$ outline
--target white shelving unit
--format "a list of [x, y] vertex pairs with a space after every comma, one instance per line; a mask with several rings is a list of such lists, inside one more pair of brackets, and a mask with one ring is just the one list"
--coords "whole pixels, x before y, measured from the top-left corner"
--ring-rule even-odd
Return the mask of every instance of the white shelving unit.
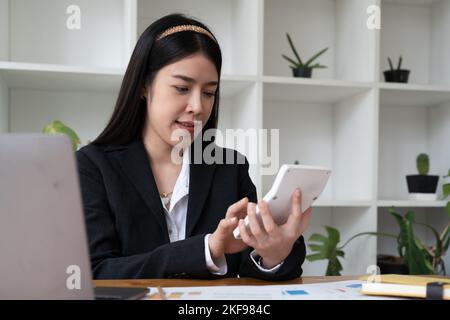
[[[403, 56], [403, 68], [411, 69], [410, 84], [378, 83], [380, 89], [378, 172], [378, 229], [387, 232], [396, 232], [397, 225], [387, 211], [388, 207], [395, 206], [400, 214], [411, 210], [415, 212], [417, 221], [425, 222], [435, 226], [440, 233], [448, 220], [444, 212], [444, 201], [417, 202], [408, 200], [405, 175], [417, 173], [415, 158], [418, 153], [425, 152], [430, 156], [430, 174], [444, 175], [450, 167], [450, 149], [446, 140], [450, 133], [450, 62], [449, 58], [450, 44], [447, 40], [450, 29], [450, 1], [416, 0], [412, 1], [382, 1], [381, 13], [380, 66], [380, 79], [382, 79], [382, 71], [388, 69], [387, 56], [391, 57], [395, 64], [400, 54]], [[377, 238], [378, 252], [396, 254], [396, 243], [389, 238]], [[429, 244], [433, 243], [433, 235], [426, 230], [416, 227], [417, 235]], [[446, 265], [450, 266], [450, 255], [446, 254]], [[442, 188], [439, 182], [438, 189], [440, 196]]]
[[[393, 205], [401, 212], [414, 209], [419, 220], [433, 224], [439, 229], [446, 221], [443, 201], [423, 202], [408, 201], [405, 175], [415, 173], [415, 156], [421, 152], [428, 152], [431, 160], [431, 173], [443, 175], [450, 167], [450, 79], [450, 0], [283, 0], [100, 0], [0, 0], [0, 132], [38, 132], [49, 122], [59, 118], [75, 129], [84, 143], [94, 139], [105, 125], [112, 111], [128, 60], [137, 38], [153, 21], [168, 13], [181, 12], [198, 18], [209, 26], [218, 38], [223, 55], [219, 128], [264, 129], [279, 129], [279, 163], [292, 163], [296, 160], [303, 164], [330, 166], [333, 170], [332, 178], [320, 200], [315, 204], [311, 226], [305, 234], [306, 239], [314, 232], [325, 233], [325, 224], [340, 229], [342, 242], [361, 231], [396, 232], [396, 225], [386, 210]], [[376, 253], [395, 253], [396, 244], [389, 240], [368, 237], [359, 239], [347, 246], [343, 274], [364, 274], [368, 265], [376, 264]], [[281, 54], [292, 55], [286, 39], [286, 31], [290, 34], [302, 57], [307, 58], [325, 47], [330, 48], [319, 60], [329, 68], [313, 70], [313, 79], [293, 78], [290, 69]], [[387, 56], [395, 62], [402, 54], [404, 68], [411, 69], [410, 84], [385, 83], [382, 72], [388, 68]], [[251, 173], [260, 197], [268, 190], [275, 176], [261, 176], [263, 165], [251, 164]], [[374, 4], [381, 7], [381, 30], [368, 30], [366, 7]], [[81, 10], [81, 29], [69, 30], [66, 26], [68, 5], [78, 5]], [[326, 267], [326, 262], [304, 263], [304, 275], [323, 275]], [[420, 236], [431, 243], [433, 237], [424, 230], [418, 230]], [[250, 150], [237, 148], [251, 158]]]

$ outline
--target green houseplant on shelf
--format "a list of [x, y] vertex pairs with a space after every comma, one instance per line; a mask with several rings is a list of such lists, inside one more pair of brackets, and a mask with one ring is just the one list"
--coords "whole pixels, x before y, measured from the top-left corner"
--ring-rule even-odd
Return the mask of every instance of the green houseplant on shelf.
[[[450, 196], [450, 168], [446, 176], [443, 176], [443, 199], [441, 200], [444, 200]], [[450, 201], [446, 204], [450, 205]]]
[[51, 123], [45, 126], [42, 131], [43, 133], [53, 135], [60, 134], [64, 134], [68, 136], [72, 143], [72, 144], [74, 151], [76, 151], [81, 143], [81, 142], [76, 132], [71, 128], [65, 125], [62, 121], [56, 120]]
[[391, 59], [388, 56], [388, 61], [390, 69], [383, 72], [385, 79], [386, 82], [392, 82], [407, 83], [409, 78], [410, 70], [405, 69], [401, 69], [402, 61], [403, 59], [401, 55], [398, 62], [397, 69], [394, 69]]
[[422, 153], [417, 156], [416, 161], [416, 166], [419, 174], [411, 175], [407, 175], [406, 177], [409, 195], [411, 200], [436, 200], [437, 196], [436, 192], [438, 184], [439, 179], [439, 175], [429, 175], [429, 157], [426, 153]]
[[[409, 211], [404, 215], [398, 214], [394, 208], [390, 208], [389, 212], [395, 219], [399, 227], [399, 233], [396, 235], [387, 233], [373, 232], [365, 232], [359, 233], [353, 236], [348, 240], [344, 244], [340, 245], [340, 234], [338, 230], [332, 227], [326, 226], [327, 235], [317, 234], [317, 233], [310, 236], [308, 245], [313, 253], [307, 256], [308, 261], [328, 260], [326, 275], [341, 275], [342, 266], [339, 260], [345, 257], [344, 248], [353, 240], [358, 237], [366, 235], [383, 236], [392, 238], [396, 240], [397, 244], [398, 257], [393, 261], [387, 261], [387, 256], [379, 256], [377, 261], [382, 273], [393, 273], [391, 268], [396, 265], [398, 273], [419, 274], [446, 274], [445, 264], [443, 258], [445, 256], [450, 244], [450, 200], [446, 203], [445, 210], [448, 221], [443, 231], [439, 234], [437, 230], [432, 226], [426, 223], [416, 222], [414, 211]], [[434, 237], [435, 241], [432, 246], [426, 246], [420, 239], [415, 236], [414, 229], [414, 225], [419, 225], [430, 230]], [[446, 199], [450, 194], [450, 184], [444, 184], [443, 189], [443, 195]]]
[[318, 63], [314, 63], [316, 59], [328, 50], [328, 47], [324, 48], [309, 59], [305, 62], [301, 59], [299, 54], [294, 45], [289, 33], [286, 33], [287, 39], [296, 59], [293, 59], [283, 54], [282, 53], [282, 57], [287, 60], [290, 64], [290, 68], [292, 69], [294, 77], [303, 77], [310, 78], [312, 73], [313, 69], [323, 68], [327, 68], [327, 67]]

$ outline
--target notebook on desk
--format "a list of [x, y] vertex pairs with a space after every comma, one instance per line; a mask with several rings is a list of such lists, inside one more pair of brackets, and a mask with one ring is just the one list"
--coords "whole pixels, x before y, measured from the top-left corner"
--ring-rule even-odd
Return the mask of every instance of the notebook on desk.
[[98, 296], [94, 295], [91, 271], [78, 177], [73, 149], [70, 140], [64, 136], [49, 136], [38, 134], [0, 134], [0, 299], [91, 299], [95, 297], [107, 299], [126, 299], [144, 297], [149, 288], [96, 288]]
[[361, 292], [368, 295], [392, 296], [416, 298], [423, 298], [439, 300], [450, 300], [450, 278], [402, 275], [379, 275], [377, 276], [365, 276], [360, 279], [364, 281]]

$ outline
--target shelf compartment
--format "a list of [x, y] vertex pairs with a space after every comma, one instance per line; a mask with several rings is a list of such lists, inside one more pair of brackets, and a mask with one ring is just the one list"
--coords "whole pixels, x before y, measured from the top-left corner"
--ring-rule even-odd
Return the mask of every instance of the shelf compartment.
[[[264, 98], [263, 127], [269, 129], [279, 129], [279, 149], [274, 148], [273, 152], [279, 152], [279, 165], [286, 163], [293, 163], [297, 160], [301, 164], [323, 166], [332, 168], [332, 174], [322, 198], [334, 201], [365, 201], [373, 198], [372, 174], [375, 163], [375, 146], [371, 143], [376, 131], [376, 115], [375, 90], [366, 90], [337, 101], [315, 102], [300, 100], [295, 101], [299, 90], [310, 87], [299, 85], [264, 84], [263, 94]], [[263, 190], [267, 193], [276, 175], [263, 176]], [[284, 90], [296, 97], [287, 96], [282, 101], [278, 95], [274, 101], [273, 92]], [[329, 88], [323, 88], [321, 96], [327, 96]], [[337, 87], [333, 87], [329, 90], [334, 93]]]
[[[378, 199], [385, 199], [408, 200], [408, 195], [406, 175], [417, 174], [416, 158], [419, 153], [427, 153], [430, 158], [430, 169], [429, 174], [442, 176], [448, 173], [450, 165], [450, 150], [448, 146], [448, 137], [450, 133], [450, 101], [433, 106], [385, 105], [380, 105], [379, 132], [379, 138]], [[437, 188], [438, 199], [442, 196], [442, 180], [440, 177]]]
[[9, 89], [9, 132], [32, 132], [37, 133], [41, 132], [44, 126], [56, 120], [60, 120], [77, 132], [83, 145], [95, 139], [105, 126], [111, 115], [114, 107], [116, 97], [116, 93], [108, 92], [102, 92], [80, 91], [80, 92], [61, 90], [55, 91], [32, 89]]
[[290, 101], [292, 102], [299, 101], [319, 103], [335, 103], [342, 100], [367, 91], [371, 88], [369, 83], [354, 82], [338, 80], [318, 79], [310, 79], [296, 78], [280, 77], [266, 76], [262, 78], [265, 85], [264, 90], [266, 99], [273, 100]]
[[[0, 29], [5, 29], [0, 35], [2, 44], [6, 45], [5, 49], [0, 52], [0, 59], [8, 61], [19, 62], [45, 63], [80, 66], [91, 66], [112, 68], [123, 66], [128, 58], [128, 52], [130, 45], [127, 41], [130, 37], [126, 32], [129, 28], [129, 24], [136, 23], [127, 17], [132, 13], [127, 8], [131, 3], [127, 0], [101, 0], [95, 1], [79, 0], [75, 1], [63, 0], [44, 0], [38, 1], [16, 0], [12, 1], [0, 0], [0, 9], [5, 9], [9, 13], [6, 20], [2, 20]], [[69, 29], [66, 24], [72, 13], [65, 13], [70, 5], [76, 5], [80, 10], [80, 29]]]
[[379, 200], [377, 203], [378, 207], [392, 207], [413, 208], [417, 208], [421, 207], [422, 208], [445, 207], [445, 206], [447, 202], [445, 201], [421, 201], [399, 200]]
[[[58, 90], [118, 92], [122, 81], [125, 70], [117, 68], [101, 68], [43, 64], [26, 63], [4, 62], [0, 62], [0, 75], [10, 88], [27, 89]], [[223, 75], [221, 81], [221, 96], [226, 97], [233, 96], [256, 81], [256, 77], [233, 75]]]
[[85, 90], [92, 91], [118, 91], [122, 80], [124, 71], [123, 69], [84, 67], [57, 65], [28, 63], [0, 62], [0, 75], [10, 88], [31, 89], [66, 90], [81, 91]]
[[339, 201], [335, 200], [329, 200], [323, 199], [325, 200], [318, 199], [313, 205], [313, 207], [369, 207], [372, 205], [372, 201], [368, 200], [364, 200], [358, 201], [351, 200], [347, 201], [343, 200]]
[[381, 4], [380, 57], [380, 79], [384, 80], [383, 71], [390, 69], [386, 58], [391, 57], [395, 69], [400, 54], [403, 58], [402, 68], [411, 70], [409, 77], [409, 82], [419, 84], [450, 85], [450, 65], [447, 60], [450, 55], [450, 42], [445, 40], [450, 32], [450, 1], [387, 1], [383, 0]]
[[[326, 234], [325, 226], [330, 226], [337, 229], [340, 234], [340, 245], [342, 245], [351, 237], [358, 233], [365, 231], [376, 231], [376, 224], [377, 220], [375, 208], [363, 207], [355, 207], [333, 208], [318, 207], [313, 209], [313, 213], [308, 228], [304, 234], [305, 241], [308, 245], [310, 236], [315, 233]], [[363, 274], [366, 272], [367, 266], [375, 264], [376, 260], [376, 237], [361, 237], [349, 243], [345, 248], [345, 258], [340, 260], [343, 266], [342, 275]], [[312, 262], [306, 260], [302, 266], [305, 275], [324, 276], [327, 266], [327, 261], [323, 260]], [[307, 255], [312, 252], [307, 244]]]
[[450, 86], [417, 85], [410, 84], [379, 83], [380, 93], [380, 105], [392, 105], [418, 107], [421, 106], [426, 107], [444, 103], [450, 101]]
[[[439, 234], [444, 230], [445, 226], [449, 223], [448, 216], [443, 208], [437, 207], [417, 207], [413, 208], [396, 208], [396, 212], [404, 216], [409, 211], [413, 211], [415, 215], [415, 221], [433, 226]], [[400, 230], [397, 222], [393, 216], [389, 213], [387, 208], [378, 208], [377, 217], [378, 232], [389, 233], [389, 234], [398, 235]], [[377, 237], [377, 254], [386, 254], [398, 256], [397, 246], [398, 247], [396, 239], [389, 237]], [[436, 243], [435, 235], [431, 231], [431, 230], [421, 225], [415, 224], [413, 225], [415, 237], [421, 240], [427, 246], [435, 245]], [[450, 262], [450, 257], [448, 254], [444, 257], [445, 265], [448, 266]]]
[[326, 69], [314, 69], [311, 77], [322, 79], [332, 79], [362, 81], [374, 81], [376, 73], [375, 65], [377, 49], [376, 45], [377, 33], [365, 27], [367, 18], [366, 8], [370, 5], [379, 3], [375, 0], [265, 0], [264, 5], [264, 74], [278, 76], [292, 76], [292, 71], [288, 62], [280, 55], [284, 54], [292, 58], [294, 55], [285, 35], [289, 33], [302, 60], [307, 60], [326, 46], [330, 49], [316, 60], [326, 67]]
[[150, 1], [138, 0], [138, 33], [139, 35], [152, 23], [163, 16], [175, 12], [179, 12], [198, 19], [210, 28], [212, 32], [216, 37], [221, 47], [223, 63], [222, 68], [222, 73], [229, 74], [242, 74], [257, 75], [261, 59], [259, 47], [260, 39], [260, 30], [261, 26], [259, 17], [262, 1], [254, 0], [217, 1], [201, 0], [180, 1], [172, 0], [156, 0]]

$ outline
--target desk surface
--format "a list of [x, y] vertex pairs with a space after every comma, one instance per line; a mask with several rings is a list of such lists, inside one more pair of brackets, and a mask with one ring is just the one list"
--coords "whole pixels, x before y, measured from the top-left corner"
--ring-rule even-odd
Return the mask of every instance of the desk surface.
[[94, 286], [119, 287], [155, 287], [159, 286], [166, 287], [202, 286], [250, 285], [264, 285], [287, 284], [305, 284], [352, 280], [357, 280], [360, 276], [316, 276], [312, 277], [304, 277], [293, 280], [280, 282], [271, 282], [248, 278], [225, 278], [214, 280], [198, 280], [176, 279], [144, 279], [122, 280], [94, 280]]

